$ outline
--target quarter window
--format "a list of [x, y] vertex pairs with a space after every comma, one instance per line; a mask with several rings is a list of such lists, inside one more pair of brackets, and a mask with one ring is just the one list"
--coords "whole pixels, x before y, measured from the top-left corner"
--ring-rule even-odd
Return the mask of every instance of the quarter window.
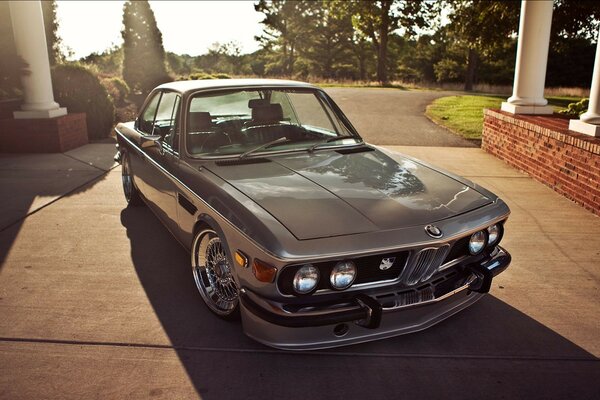
[[157, 92], [153, 97], [142, 114], [138, 125], [138, 129], [144, 133], [152, 136], [154, 129], [154, 121], [161, 93]]
[[174, 149], [178, 149], [178, 130], [177, 121], [180, 97], [177, 93], [171, 92], [164, 92], [160, 101], [160, 102], [154, 123], [155, 129], [155, 134], [159, 134], [164, 138], [164, 142]]

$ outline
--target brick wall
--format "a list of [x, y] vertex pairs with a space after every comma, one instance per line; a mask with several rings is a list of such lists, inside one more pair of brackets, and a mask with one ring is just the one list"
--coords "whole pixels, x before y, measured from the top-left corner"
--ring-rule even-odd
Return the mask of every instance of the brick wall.
[[64, 152], [88, 143], [87, 131], [86, 114], [82, 113], [74, 113], [59, 117], [44, 119], [17, 119], [9, 118], [0, 120], [0, 153], [45, 153]]
[[600, 216], [600, 139], [591, 137], [568, 130], [568, 119], [558, 115], [548, 116], [515, 115], [497, 110], [485, 110], [482, 138], [482, 148], [492, 154], [529, 175], [596, 214]]

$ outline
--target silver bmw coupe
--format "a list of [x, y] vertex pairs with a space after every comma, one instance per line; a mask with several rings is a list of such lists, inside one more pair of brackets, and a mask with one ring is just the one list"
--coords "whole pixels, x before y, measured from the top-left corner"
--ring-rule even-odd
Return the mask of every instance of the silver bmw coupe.
[[117, 125], [118, 153], [114, 158], [122, 164], [122, 182], [128, 206], [147, 205], [190, 254], [191, 271], [201, 297], [212, 312], [221, 318], [241, 318], [245, 334], [271, 347], [295, 350], [326, 348], [374, 340], [422, 330], [471, 305], [488, 292], [493, 278], [508, 267], [512, 257], [499, 245], [510, 210], [499, 197], [472, 182], [406, 156], [392, 154], [364, 142], [343, 113], [323, 90], [306, 83], [277, 80], [229, 80], [180, 81], [161, 85], [150, 93], [135, 121]]

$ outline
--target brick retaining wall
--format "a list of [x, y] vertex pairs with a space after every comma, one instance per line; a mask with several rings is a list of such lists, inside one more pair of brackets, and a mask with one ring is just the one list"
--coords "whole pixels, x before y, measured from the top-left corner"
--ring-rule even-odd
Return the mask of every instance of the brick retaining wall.
[[59, 117], [43, 119], [0, 119], [0, 153], [47, 153], [64, 152], [78, 147], [88, 143], [86, 113], [74, 113]]
[[568, 130], [569, 119], [557, 115], [549, 116], [515, 115], [497, 110], [486, 109], [484, 113], [484, 121], [482, 137], [482, 148], [492, 154], [529, 175], [596, 214], [600, 216], [600, 139], [591, 137]]

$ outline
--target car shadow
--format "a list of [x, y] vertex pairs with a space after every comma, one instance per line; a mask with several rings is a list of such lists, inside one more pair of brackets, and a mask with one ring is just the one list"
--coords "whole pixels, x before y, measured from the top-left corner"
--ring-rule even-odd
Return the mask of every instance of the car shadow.
[[582, 398], [599, 398], [600, 361], [590, 353], [506, 303], [492, 296], [487, 296], [468, 309], [425, 331], [384, 340], [323, 351], [289, 352], [271, 349], [249, 339], [242, 332], [241, 323], [221, 320], [208, 311], [197, 292], [189, 266], [188, 255], [147, 207], [123, 209], [120, 222], [127, 230], [134, 268], [153, 308], [197, 392], [203, 399], [296, 398], [365, 398], [392, 399], [405, 398]]

